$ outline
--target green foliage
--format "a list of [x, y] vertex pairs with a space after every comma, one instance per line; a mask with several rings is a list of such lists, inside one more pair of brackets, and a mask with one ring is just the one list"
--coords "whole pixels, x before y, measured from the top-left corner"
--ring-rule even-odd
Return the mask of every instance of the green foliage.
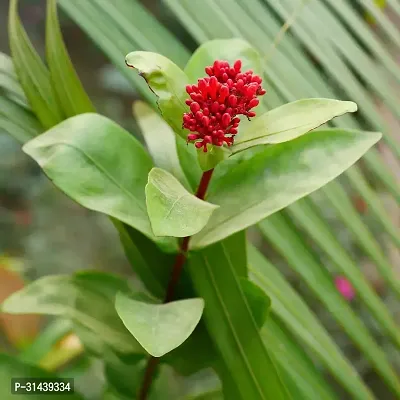
[[[117, 8], [114, 2], [59, 0], [60, 4], [85, 30], [150, 102], [157, 98], [162, 118], [142, 103], [133, 108], [151, 156], [126, 131], [107, 118], [97, 115], [75, 72], [64, 45], [58, 21], [55, 0], [48, 0], [46, 31], [47, 70], [28, 40], [17, 15], [17, 1], [11, 1], [9, 24], [10, 42], [13, 60], [0, 56], [0, 125], [24, 145], [24, 150], [38, 163], [55, 185], [84, 207], [109, 215], [119, 234], [127, 258], [143, 284], [157, 299], [129, 286], [126, 281], [113, 275], [90, 272], [41, 278], [10, 297], [3, 305], [3, 311], [14, 313], [43, 313], [67, 318], [87, 350], [104, 361], [107, 384], [104, 399], [134, 398], [141, 387], [148, 353], [161, 357], [164, 363], [155, 374], [149, 399], [331, 399], [338, 398], [321, 372], [328, 371], [353, 398], [362, 400], [375, 398], [315, 315], [276, 267], [252, 246], [247, 257], [245, 229], [258, 222], [261, 232], [305, 282], [395, 394], [400, 395], [400, 383], [382, 348], [335, 288], [332, 278], [313, 248], [324, 255], [324, 260], [350, 279], [362, 304], [368, 307], [383, 332], [399, 346], [399, 330], [392, 317], [315, 206], [316, 196], [297, 201], [327, 184], [352, 165], [380, 139], [380, 133], [357, 131], [362, 126], [385, 131], [369, 93], [353, 75], [352, 68], [357, 70], [397, 116], [400, 112], [390, 87], [358, 45], [359, 39], [397, 80], [400, 76], [399, 69], [345, 1], [320, 3], [293, 22], [294, 35], [278, 36], [273, 62], [261, 55], [280, 29], [278, 18], [290, 17], [291, 1], [276, 2], [253, 0], [224, 3], [211, 0], [200, 3], [164, 0], [198, 42], [219, 38], [202, 44], [189, 60], [188, 51], [135, 0], [121, 0]], [[182, 129], [182, 113], [187, 112], [185, 84], [195, 82], [215, 59], [242, 60], [244, 68], [266, 73], [268, 94], [256, 110], [258, 115], [267, 108], [271, 110], [250, 122], [243, 121], [233, 150], [211, 147], [206, 154], [185, 143], [187, 132]], [[330, 202], [398, 295], [398, 283], [388, 260], [338, 181], [332, 182], [318, 193]], [[349, 169], [345, 178], [360, 192], [391, 239], [399, 245], [400, 234], [358, 166]], [[373, 149], [363, 159], [398, 200], [400, 189]], [[175, 291], [176, 301], [161, 305], [175, 260], [184, 257], [189, 258]], [[344, 113], [357, 111], [355, 103], [321, 98], [336, 97], [340, 89], [359, 104], [364, 126], [350, 116], [333, 122], [339, 128], [308, 132]], [[194, 197], [202, 172], [216, 167], [205, 202]], [[182, 390], [186, 386], [194, 387], [193, 377], [178, 377], [176, 371], [186, 376], [207, 367], [212, 369], [210, 387], [204, 377], [199, 380], [202, 391]], [[333, 88], [301, 48], [306, 47], [338, 86]], [[144, 77], [151, 90], [123, 63], [123, 56], [131, 50], [125, 61]], [[182, 243], [164, 236], [182, 237], [191, 235], [189, 251]], [[396, 30], [384, 24], [391, 40], [396, 41]], [[331, 7], [348, 23], [352, 32], [332, 13]], [[25, 359], [38, 362], [35, 347]], [[398, 155], [398, 148], [387, 135], [385, 139]], [[50, 130], [31, 141], [43, 128]], [[333, 34], [328, 37], [323, 31], [326, 26]]]

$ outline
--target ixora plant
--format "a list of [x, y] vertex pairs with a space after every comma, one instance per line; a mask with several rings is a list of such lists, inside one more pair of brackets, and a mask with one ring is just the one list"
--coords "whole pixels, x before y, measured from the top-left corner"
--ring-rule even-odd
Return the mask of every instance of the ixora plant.
[[[353, 102], [317, 98], [300, 100], [269, 111], [264, 110], [262, 98], [268, 95], [268, 85], [263, 83], [260, 56], [247, 42], [240, 40], [216, 40], [204, 44], [193, 54], [184, 71], [162, 55], [140, 51], [127, 54], [126, 64], [139, 72], [155, 95], [161, 116], [140, 102], [134, 106], [149, 152], [131, 135], [111, 120], [92, 112], [70, 117], [25, 144], [23, 150], [36, 161], [55, 185], [82, 206], [108, 215], [117, 229], [126, 254], [143, 285], [137, 288], [112, 275], [84, 272], [69, 276], [53, 276], [40, 279], [8, 298], [3, 305], [3, 311], [10, 313], [37, 313], [59, 315], [70, 318], [85, 346], [123, 372], [128, 355], [134, 362], [136, 375], [128, 376], [137, 399], [166, 398], [165, 394], [156, 395], [158, 379], [163, 366], [168, 365], [184, 376], [211, 367], [221, 379], [225, 399], [277, 400], [291, 398], [290, 381], [278, 366], [280, 356], [272, 356], [260, 331], [269, 319], [270, 299], [255, 277], [249, 277], [245, 230], [277, 211], [318, 189], [339, 175], [354, 163], [380, 139], [380, 133], [328, 128], [314, 130], [333, 118], [358, 109]], [[344, 364], [343, 374], [352, 374]], [[358, 398], [369, 398], [368, 392]]]

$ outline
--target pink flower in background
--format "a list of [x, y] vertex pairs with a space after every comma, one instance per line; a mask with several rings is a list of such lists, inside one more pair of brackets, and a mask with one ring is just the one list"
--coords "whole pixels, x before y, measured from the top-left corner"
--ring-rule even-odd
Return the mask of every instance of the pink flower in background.
[[343, 276], [337, 276], [335, 279], [335, 284], [338, 290], [345, 299], [349, 301], [353, 300], [355, 296], [355, 291], [351, 283]]

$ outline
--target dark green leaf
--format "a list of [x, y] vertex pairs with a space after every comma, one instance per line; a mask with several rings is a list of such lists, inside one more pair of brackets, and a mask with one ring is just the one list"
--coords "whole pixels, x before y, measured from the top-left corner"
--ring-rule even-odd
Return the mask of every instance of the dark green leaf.
[[288, 396], [283, 386], [267, 351], [259, 335], [258, 328], [240, 283], [239, 277], [234, 266], [236, 260], [232, 259], [226, 244], [221, 242], [197, 253], [193, 253], [189, 261], [189, 270], [197, 292], [205, 301], [204, 319], [208, 330], [243, 398], [248, 399], [286, 399]]
[[240, 283], [244, 294], [246, 298], [252, 313], [254, 319], [258, 327], [261, 328], [264, 324], [266, 320], [270, 310], [271, 304], [271, 300], [265, 292], [255, 283], [245, 278], [240, 278]]

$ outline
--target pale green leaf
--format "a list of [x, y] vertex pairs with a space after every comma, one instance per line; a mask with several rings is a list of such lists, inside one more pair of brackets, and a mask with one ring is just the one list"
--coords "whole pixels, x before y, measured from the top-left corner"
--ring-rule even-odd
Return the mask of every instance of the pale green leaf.
[[348, 112], [355, 112], [358, 106], [354, 103], [329, 99], [315, 98], [313, 99], [305, 99], [286, 104], [267, 112], [253, 120], [249, 125], [247, 129], [237, 136], [235, 144], [231, 150], [235, 153], [262, 144], [273, 144], [285, 142], [296, 138], [322, 125], [332, 119]]
[[206, 200], [220, 206], [207, 226], [193, 238], [191, 245], [195, 248], [203, 247], [220, 240], [261, 220], [321, 187], [338, 176], [355, 162], [374, 144], [380, 139], [381, 134], [372, 132], [362, 132], [350, 130], [327, 130], [313, 132], [291, 141], [271, 146], [235, 167], [222, 177], [209, 193]]
[[85, 207], [114, 217], [137, 229], [150, 238], [166, 245], [175, 243], [165, 238], [156, 239], [153, 234], [147, 214], [145, 199], [145, 187], [148, 174], [152, 167], [152, 161], [138, 141], [126, 131], [110, 120], [102, 116], [90, 113], [80, 115], [70, 118], [29, 142], [22, 149], [37, 162], [54, 184], [73, 199]]
[[46, 276], [31, 283], [7, 298], [1, 306], [1, 311], [12, 314], [42, 314], [59, 316], [70, 319], [92, 337], [96, 338], [98, 347], [96, 352], [101, 353], [104, 345], [119, 352], [134, 353], [144, 353], [143, 349], [134, 339], [125, 328], [115, 312], [114, 303], [116, 292], [130, 293], [131, 289], [125, 280], [114, 275], [97, 272], [84, 272], [70, 276], [64, 275]]
[[171, 351], [181, 345], [191, 334], [200, 320], [204, 307], [204, 300], [199, 298], [181, 300], [163, 304], [151, 304], [138, 301], [132, 299], [122, 293], [118, 293], [115, 302], [115, 306], [119, 316], [127, 328], [148, 353], [155, 357], [160, 357]]
[[184, 113], [189, 111], [189, 107], [184, 103], [188, 96], [186, 89], [188, 79], [185, 73], [175, 64], [170, 60], [162, 55], [150, 52], [136, 51], [128, 54], [125, 59], [127, 65], [138, 70], [139, 74], [144, 78], [149, 86], [149, 90], [153, 91], [158, 98], [157, 103], [162, 115], [165, 120], [172, 128], [174, 132], [186, 140], [187, 132], [182, 126]]
[[257, 75], [262, 75], [261, 59], [259, 53], [246, 41], [242, 39], [218, 39], [214, 40], [208, 41], [197, 48], [188, 62], [184, 70], [191, 83], [197, 83], [197, 80], [205, 76], [205, 67], [210, 66], [214, 63], [215, 60], [222, 60], [227, 61], [232, 64], [239, 59], [242, 61], [242, 71], [246, 71], [252, 69]]
[[206, 202], [189, 193], [175, 177], [168, 172], [159, 168], [153, 168], [150, 172], [148, 178], [148, 182], [145, 189], [147, 210], [152, 228], [153, 232], [157, 236], [188, 237], [198, 232], [208, 223], [213, 211], [219, 207]]

